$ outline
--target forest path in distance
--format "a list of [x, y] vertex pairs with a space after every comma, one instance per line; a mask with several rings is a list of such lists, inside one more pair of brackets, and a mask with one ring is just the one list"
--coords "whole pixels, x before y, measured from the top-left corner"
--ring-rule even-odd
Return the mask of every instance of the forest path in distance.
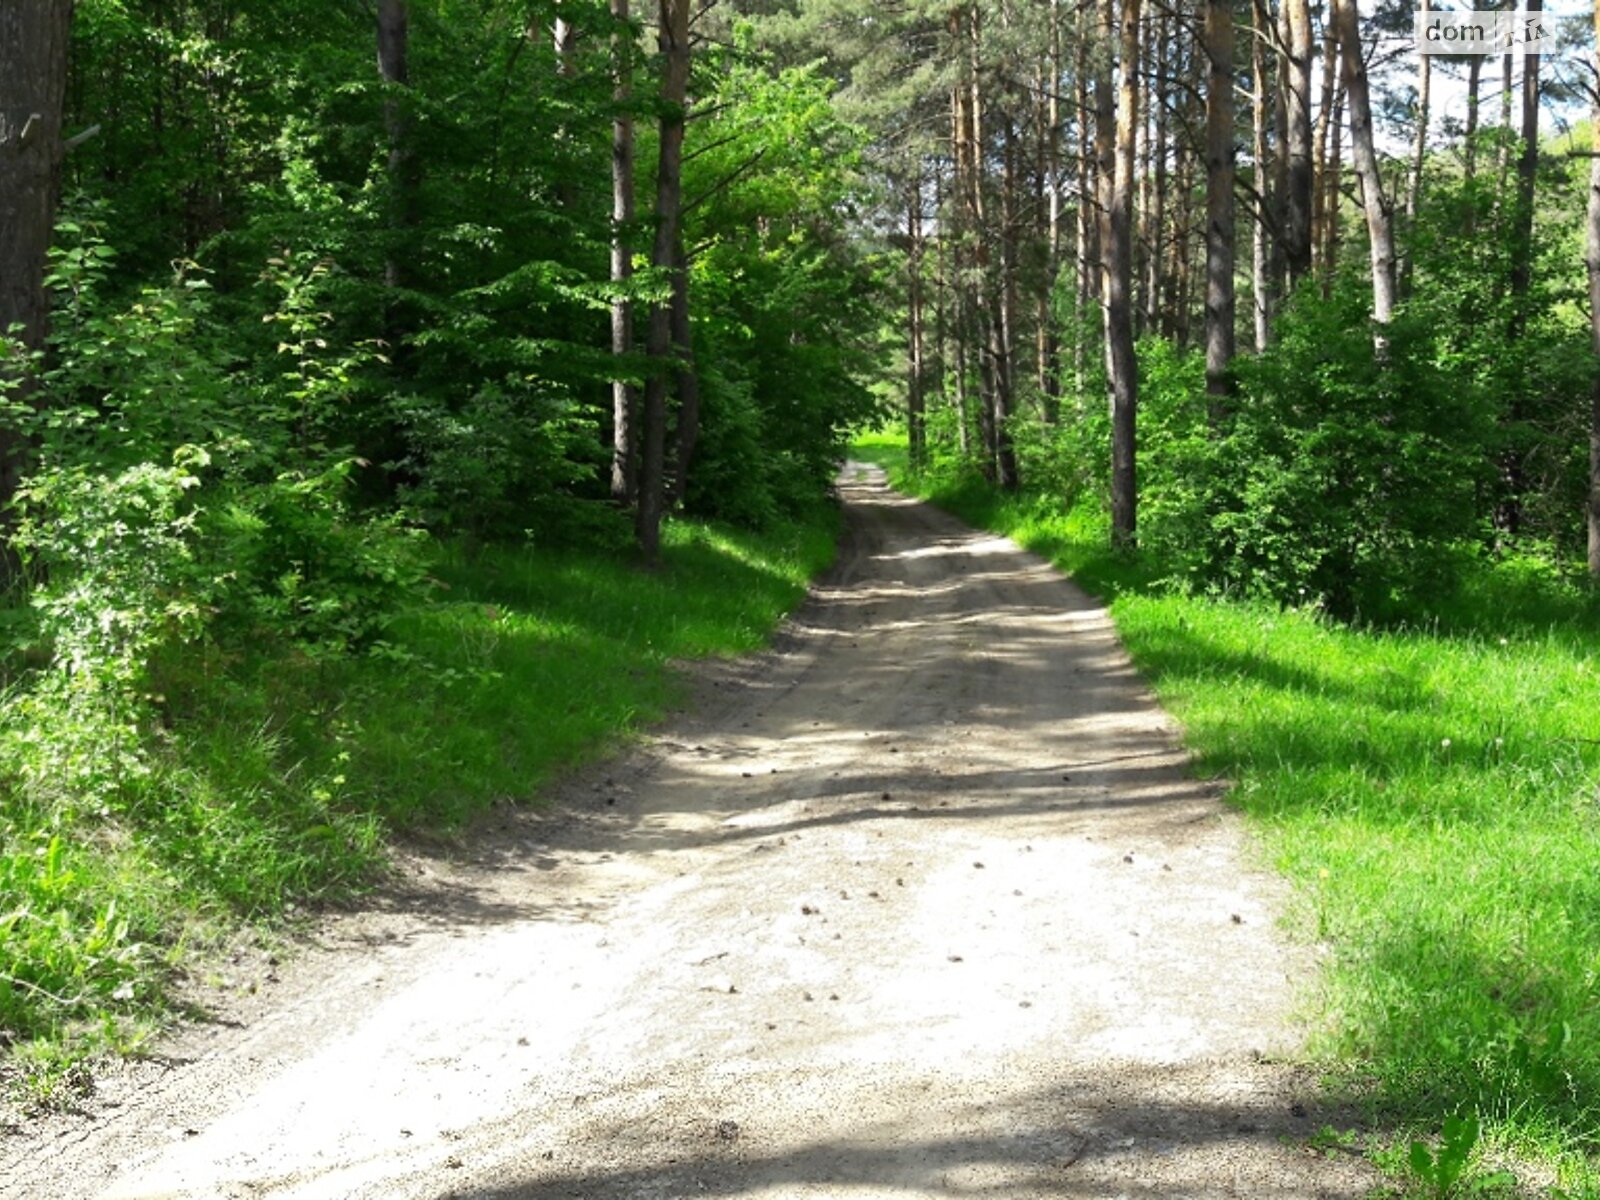
[[1297, 1045], [1288, 1014], [1317, 961], [1277, 931], [1283, 884], [1253, 864], [1246, 834], [1213, 785], [1190, 778], [1175, 730], [1132, 670], [1103, 609], [1039, 559], [888, 489], [878, 468], [849, 464], [840, 480], [847, 522], [839, 561], [767, 655], [701, 672], [698, 702], [641, 749], [568, 780], [550, 813], [502, 812], [454, 858], [416, 854], [373, 910], [329, 920], [315, 949], [279, 970], [232, 1017], [178, 1034], [157, 1057], [105, 1082], [90, 1112], [0, 1140], [0, 1195], [28, 1199], [609, 1200], [711, 1196], [759, 1198], [1360, 1197], [1377, 1182], [1360, 1160], [1317, 1156], [1305, 1144], [1322, 1122], [1309, 1080], [1282, 1060]]

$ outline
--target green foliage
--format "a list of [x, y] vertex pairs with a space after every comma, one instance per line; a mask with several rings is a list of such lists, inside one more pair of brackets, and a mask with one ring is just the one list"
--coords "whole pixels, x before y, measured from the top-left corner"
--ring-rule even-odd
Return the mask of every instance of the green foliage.
[[1414, 1140], [1409, 1143], [1406, 1165], [1412, 1177], [1432, 1200], [1446, 1200], [1462, 1194], [1487, 1194], [1493, 1190], [1514, 1189], [1517, 1181], [1510, 1172], [1473, 1173], [1469, 1169], [1482, 1134], [1482, 1125], [1476, 1116], [1445, 1118], [1436, 1149], [1424, 1141]]
[[1420, 1140], [1411, 1142], [1408, 1153], [1408, 1165], [1414, 1177], [1424, 1184], [1438, 1200], [1445, 1200], [1454, 1193], [1457, 1184], [1461, 1179], [1481, 1135], [1481, 1125], [1475, 1117], [1452, 1117], [1446, 1119], [1436, 1151]]
[[1480, 395], [1424, 326], [1402, 314], [1391, 329], [1388, 361], [1377, 362], [1363, 316], [1366, 299], [1355, 287], [1345, 287], [1327, 303], [1306, 295], [1279, 321], [1277, 341], [1267, 353], [1239, 364], [1240, 396], [1212, 437], [1193, 392], [1175, 391], [1181, 427], [1174, 438], [1158, 420], [1146, 490], [1160, 499], [1149, 526], [1153, 550], [1181, 556], [1191, 580], [1286, 602], [1323, 604], [1337, 616], [1385, 619], [1412, 613], [1451, 585], [1462, 545], [1479, 529], [1475, 496], [1486, 471], [1489, 424]]
[[690, 511], [757, 524], [801, 511], [827, 492], [850, 429], [875, 414], [877, 403], [863, 382], [878, 371], [873, 340], [887, 267], [837, 231], [837, 215], [857, 202], [862, 132], [838, 119], [830, 102], [831, 85], [818, 65], [772, 72], [750, 49], [748, 28], [738, 28], [733, 48], [708, 52], [704, 68], [717, 83], [701, 105], [709, 115], [690, 126], [685, 188], [693, 206], [687, 216], [689, 245], [699, 246], [691, 276], [691, 297], [698, 314], [696, 356], [702, 380], [703, 427], [686, 504]]
[[613, 744], [663, 712], [678, 694], [669, 663], [691, 657], [745, 652], [759, 645], [831, 556], [837, 521], [820, 511], [804, 524], [778, 524], [762, 535], [680, 521], [666, 526], [663, 569], [643, 575], [625, 553], [566, 548], [436, 546], [428, 565], [441, 588], [387, 626], [385, 640], [361, 656], [308, 655], [278, 643], [200, 647], [160, 656], [152, 669], [141, 773], [123, 777], [107, 803], [93, 808], [62, 790], [19, 787], [18, 773], [40, 749], [17, 739], [50, 727], [8, 703], [0, 740], [0, 896], [0, 1028], [17, 1049], [0, 1077], [39, 1096], [70, 1083], [72, 1067], [87, 1052], [130, 1047], [163, 1011], [171, 971], [233, 920], [277, 920], [299, 900], [348, 894], [374, 878], [389, 832], [407, 828], [449, 833], [495, 802], [529, 800], [554, 773]]

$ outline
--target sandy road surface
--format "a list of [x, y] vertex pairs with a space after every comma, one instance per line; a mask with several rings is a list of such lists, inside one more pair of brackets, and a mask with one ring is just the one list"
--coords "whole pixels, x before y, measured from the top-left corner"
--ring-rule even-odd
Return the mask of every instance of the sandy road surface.
[[1371, 1182], [1357, 1163], [1312, 1156], [1301, 1080], [1271, 1057], [1293, 1044], [1284, 1013], [1311, 964], [1274, 932], [1280, 887], [1245, 863], [1242, 832], [1210, 787], [1187, 779], [1172, 730], [1126, 662], [1103, 611], [1034, 557], [886, 490], [876, 469], [847, 468], [848, 532], [838, 568], [791, 625], [782, 651], [735, 671], [649, 749], [576, 780], [559, 816], [506, 818], [470, 862], [417, 862], [418, 888], [383, 911], [341, 923], [231, 1028], [190, 1030], [166, 1058], [106, 1083], [93, 1115], [0, 1141], [0, 1195], [15, 1197], [552, 1200], [558, 1197], [1359, 1197]]

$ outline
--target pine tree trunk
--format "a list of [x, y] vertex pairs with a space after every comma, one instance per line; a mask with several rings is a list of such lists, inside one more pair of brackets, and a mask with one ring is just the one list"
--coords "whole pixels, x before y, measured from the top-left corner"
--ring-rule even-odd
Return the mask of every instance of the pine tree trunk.
[[1207, 256], [1205, 322], [1206, 387], [1213, 423], [1222, 419], [1232, 390], [1231, 365], [1235, 350], [1235, 261], [1234, 36], [1233, 0], [1207, 0], [1204, 10], [1204, 45], [1210, 71], [1206, 95]]
[[1016, 490], [1020, 484], [1011, 423], [1015, 402], [1018, 247], [1019, 233], [1017, 195], [1019, 175], [1017, 160], [1020, 150], [1012, 116], [1008, 112], [1003, 119], [1003, 172], [1001, 193], [1000, 274], [994, 289], [997, 303], [996, 371], [997, 383], [995, 397], [996, 481], [1004, 490]]
[[1075, 55], [1077, 188], [1076, 233], [1076, 284], [1074, 298], [1073, 361], [1075, 392], [1081, 396], [1088, 388], [1089, 313], [1100, 294], [1100, 253], [1098, 241], [1096, 154], [1091, 123], [1088, 17], [1080, 11], [1080, 26]]
[[1326, 230], [1329, 207], [1328, 171], [1329, 159], [1328, 152], [1337, 85], [1337, 47], [1331, 20], [1325, 20], [1323, 26], [1323, 51], [1321, 65], [1321, 90], [1313, 137], [1313, 183], [1311, 233], [1312, 273], [1322, 276], [1325, 272]]
[[[610, 0], [610, 12], [618, 27], [613, 36], [614, 103], [616, 110], [612, 125], [612, 232], [610, 276], [612, 283], [624, 288], [633, 276], [630, 231], [634, 218], [634, 130], [631, 112], [633, 43], [630, 28], [630, 0]], [[618, 504], [632, 504], [636, 494], [635, 389], [621, 374], [620, 365], [633, 351], [632, 304], [619, 294], [611, 303], [611, 348], [619, 364], [619, 377], [612, 382], [613, 434], [611, 474], [611, 495]]]
[[1463, 174], [1468, 183], [1476, 176], [1476, 146], [1480, 114], [1481, 77], [1484, 55], [1474, 55], [1469, 58], [1465, 124], [1463, 133], [1464, 151]]
[[1388, 358], [1388, 328], [1392, 318], [1396, 296], [1395, 261], [1391, 206], [1383, 192], [1374, 139], [1367, 74], [1360, 36], [1357, 0], [1334, 0], [1337, 26], [1343, 61], [1343, 76], [1349, 105], [1353, 162], [1360, 185], [1369, 238], [1373, 294], [1374, 349], [1381, 361]]
[[1167, 88], [1166, 77], [1171, 65], [1171, 13], [1163, 9], [1156, 20], [1155, 55], [1154, 69], [1148, 73], [1153, 91], [1149, 106], [1153, 111], [1153, 161], [1151, 165], [1151, 206], [1145, 294], [1147, 307], [1146, 328], [1154, 332], [1165, 333], [1167, 325], [1164, 312], [1166, 223], [1168, 141]]
[[1133, 549], [1137, 539], [1136, 423], [1138, 383], [1134, 342], [1131, 285], [1132, 252], [1131, 231], [1138, 88], [1139, 0], [1123, 0], [1119, 23], [1114, 0], [1101, 0], [1101, 42], [1108, 47], [1117, 39], [1119, 78], [1114, 110], [1109, 60], [1101, 69], [1095, 90], [1101, 175], [1105, 342], [1112, 429], [1112, 469], [1111, 492], [1112, 542], [1118, 549]]
[[907, 207], [908, 261], [908, 332], [907, 421], [910, 460], [913, 468], [920, 469], [926, 462], [924, 321], [922, 188], [920, 171], [908, 191]]
[[1134, 121], [1134, 179], [1133, 214], [1130, 227], [1132, 244], [1130, 289], [1135, 340], [1143, 337], [1147, 331], [1148, 298], [1145, 291], [1148, 274], [1147, 269], [1151, 247], [1149, 224], [1150, 214], [1150, 188], [1153, 165], [1152, 140], [1145, 89], [1136, 89]]
[[[1539, 155], [1538, 117], [1539, 113], [1541, 57], [1531, 53], [1524, 57], [1521, 81], [1521, 127], [1516, 172], [1515, 218], [1513, 227], [1510, 285], [1512, 302], [1510, 335], [1513, 342], [1521, 337], [1526, 325], [1527, 297], [1531, 286], [1535, 189]], [[1526, 0], [1527, 13], [1534, 14], [1541, 12], [1543, 0]]]
[[1273, 236], [1270, 241], [1270, 283], [1275, 310], [1286, 295], [1288, 237], [1289, 167], [1289, 94], [1291, 86], [1291, 72], [1286, 51], [1289, 42], [1288, 5], [1280, 1], [1276, 16], [1272, 14], [1270, 1], [1264, 5], [1267, 11], [1267, 28], [1272, 29], [1275, 49], [1272, 55], [1275, 71], [1275, 87], [1272, 94], [1273, 153], [1271, 160], [1270, 185]]
[[[1520, 148], [1516, 164], [1515, 204], [1511, 246], [1509, 343], [1520, 342], [1526, 331], [1532, 270], [1535, 191], [1539, 152], [1538, 125], [1541, 57], [1531, 54], [1524, 57], [1521, 84], [1521, 119]], [[1527, 486], [1523, 461], [1514, 448], [1504, 452], [1500, 462], [1503, 494], [1495, 516], [1496, 529], [1513, 539], [1520, 533], [1522, 522], [1522, 498]], [[1518, 389], [1512, 388], [1507, 415], [1514, 426], [1526, 419], [1526, 406]], [[1542, 12], [1542, 0], [1527, 0], [1526, 9], [1531, 14]]]
[[[69, 0], [8, 0], [0, 6], [0, 336], [16, 335], [27, 349], [41, 348], [47, 335], [49, 298], [43, 283], [59, 194], [63, 149], [62, 126], [73, 3]], [[14, 519], [10, 510], [23, 474], [26, 441], [17, 429], [0, 426], [0, 534], [8, 532]], [[0, 587], [14, 579], [16, 565], [9, 550], [0, 553]], [[27, 400], [27, 389], [9, 398]]]
[[973, 255], [970, 287], [971, 305], [977, 327], [972, 350], [979, 358], [979, 425], [983, 449], [982, 470], [988, 480], [997, 481], [1000, 427], [996, 419], [1000, 411], [999, 301], [995, 290], [989, 241], [991, 232], [987, 218], [984, 142], [985, 130], [981, 62], [981, 10], [976, 4], [967, 10], [966, 38], [968, 99], [967, 122], [969, 232]]
[[1311, 214], [1313, 185], [1311, 90], [1312, 26], [1306, 0], [1282, 0], [1287, 38], [1284, 84], [1285, 116], [1286, 120], [1284, 221], [1285, 257], [1288, 275], [1288, 288], [1291, 292], [1311, 269]]
[[[689, 0], [659, 0], [659, 44], [663, 60], [656, 204], [657, 225], [651, 265], [675, 280], [682, 201], [681, 172], [690, 61], [689, 26]], [[655, 567], [659, 562], [660, 531], [664, 502], [667, 391], [673, 350], [671, 299], [652, 305], [647, 347], [651, 365], [644, 391], [641, 470], [635, 529], [646, 566]]]
[[1511, 161], [1510, 150], [1513, 137], [1514, 57], [1508, 54], [1502, 57], [1502, 86], [1500, 110], [1500, 126], [1505, 135], [1497, 142], [1496, 169], [1498, 176], [1497, 197], [1503, 197], [1506, 192]]
[[1042, 151], [1039, 164], [1040, 182], [1045, 194], [1045, 263], [1039, 286], [1037, 308], [1039, 363], [1039, 384], [1044, 420], [1052, 425], [1058, 420], [1061, 389], [1059, 336], [1052, 307], [1052, 300], [1061, 270], [1062, 256], [1061, 120], [1060, 91], [1063, 75], [1060, 0], [1051, 0], [1049, 43], [1045, 81], [1047, 98], [1040, 135]]
[[1346, 95], [1341, 82], [1335, 94], [1328, 176], [1325, 218], [1322, 291], [1325, 299], [1330, 297], [1337, 267], [1342, 235], [1343, 136], [1344, 132]]
[[952, 135], [951, 226], [951, 259], [952, 333], [955, 352], [955, 402], [958, 412], [958, 428], [963, 459], [970, 462], [971, 454], [969, 423], [971, 418], [969, 360], [972, 315], [968, 295], [968, 265], [971, 255], [968, 227], [970, 223], [968, 183], [968, 137], [967, 103], [970, 93], [965, 77], [966, 57], [963, 50], [964, 15], [957, 9], [950, 17], [951, 39], [963, 65], [951, 92]]

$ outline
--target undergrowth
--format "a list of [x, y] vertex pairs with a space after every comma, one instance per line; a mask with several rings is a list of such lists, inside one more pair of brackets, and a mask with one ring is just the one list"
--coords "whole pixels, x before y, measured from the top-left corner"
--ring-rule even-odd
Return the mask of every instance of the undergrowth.
[[1104, 512], [1033, 496], [1003, 497], [972, 476], [909, 473], [901, 438], [879, 434], [857, 441], [853, 454], [885, 464], [898, 484], [1046, 556], [1107, 602], [1134, 660], [1181, 722], [1201, 773], [1233, 780], [1232, 799], [1261, 828], [1278, 863], [1298, 889], [1301, 931], [1332, 946], [1312, 1049], [1341, 1087], [1371, 1102], [1376, 1119], [1410, 1137], [1435, 1137], [1455, 1118], [1482, 1122], [1473, 1152], [1486, 1182], [1495, 1164], [1520, 1163], [1524, 1185], [1551, 1196], [1600, 1196], [1600, 710], [1600, 630], [1590, 598], [1553, 580], [1532, 580], [1524, 563], [1484, 569], [1445, 604], [1427, 627], [1356, 628], [1311, 611], [1188, 592], [1165, 581], [1160, 563], [1110, 553]]
[[549, 778], [664, 713], [677, 694], [672, 660], [741, 653], [760, 645], [832, 555], [836, 516], [820, 508], [809, 521], [755, 534], [685, 520], [667, 526], [662, 570], [642, 573], [629, 554], [595, 549], [431, 547], [432, 597], [404, 612], [361, 654], [317, 655], [296, 644], [265, 643], [249, 654], [190, 643], [155, 661], [145, 682], [148, 721], [127, 735], [140, 741], [139, 767], [98, 790], [52, 785], [37, 765], [58, 755], [71, 730], [38, 724], [28, 701], [46, 668], [24, 671], [11, 685], [0, 724], [0, 1082], [20, 1107], [69, 1102], [88, 1082], [83, 1065], [97, 1054], [135, 1051], [172, 1013], [172, 980], [232, 929], [277, 922], [298, 905], [349, 897], [381, 876], [388, 837], [400, 831], [447, 833], [496, 801], [532, 801]]

